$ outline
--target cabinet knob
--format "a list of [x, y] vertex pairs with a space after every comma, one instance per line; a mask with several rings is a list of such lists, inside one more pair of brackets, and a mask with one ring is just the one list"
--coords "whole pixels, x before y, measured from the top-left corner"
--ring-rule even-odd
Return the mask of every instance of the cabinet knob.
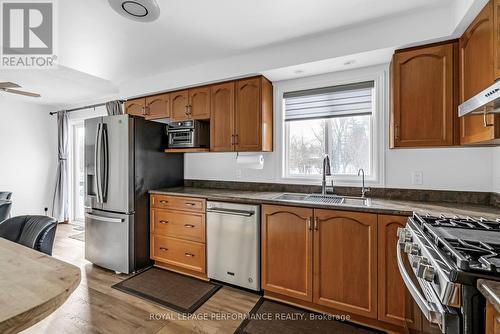
[[194, 257], [195, 255], [191, 253], [186, 252], [185, 255], [187, 257]]
[[162, 224], [168, 224], [168, 221], [162, 220], [160, 220], [159, 223]]
[[160, 247], [158, 248], [162, 251], [168, 251], [168, 248]]
[[196, 225], [188, 224], [183, 225], [187, 228], [194, 228], [195, 226]]
[[163, 200], [158, 201], [162, 204], [166, 204], [169, 202], [165, 200]]

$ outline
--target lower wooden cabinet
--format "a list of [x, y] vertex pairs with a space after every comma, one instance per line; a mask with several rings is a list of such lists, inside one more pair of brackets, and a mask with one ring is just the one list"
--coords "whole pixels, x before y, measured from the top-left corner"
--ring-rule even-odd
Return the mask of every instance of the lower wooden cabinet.
[[206, 213], [205, 211], [206, 203], [205, 199], [179, 196], [172, 196], [157, 194], [151, 194], [150, 233], [150, 258], [155, 261], [155, 265], [164, 268], [200, 278], [207, 279], [206, 270]]
[[357, 314], [372, 318], [377, 318], [377, 214], [327, 210], [320, 210], [314, 209], [314, 288], [313, 299], [314, 303]]
[[500, 313], [495, 309], [494, 305], [487, 301], [486, 308], [486, 329], [485, 333], [488, 334], [500, 334]]
[[373, 327], [386, 328], [391, 331], [404, 332], [405, 328], [420, 331], [422, 327], [422, 317], [420, 311], [411, 298], [400, 275], [396, 260], [397, 228], [405, 225], [407, 217], [335, 210], [313, 209], [286, 206], [262, 205], [262, 288], [269, 297], [331, 314], [347, 314], [360, 317], [358, 321]]
[[397, 239], [396, 232], [398, 227], [404, 227], [406, 223], [407, 217], [399, 216], [379, 215], [378, 220], [378, 319], [387, 322], [400, 326], [407, 326], [412, 329], [421, 330], [421, 313], [416, 304], [407, 290], [400, 275], [396, 260], [396, 249]]
[[306, 301], [312, 301], [312, 224], [313, 209], [264, 205], [262, 209], [262, 289], [271, 291]]

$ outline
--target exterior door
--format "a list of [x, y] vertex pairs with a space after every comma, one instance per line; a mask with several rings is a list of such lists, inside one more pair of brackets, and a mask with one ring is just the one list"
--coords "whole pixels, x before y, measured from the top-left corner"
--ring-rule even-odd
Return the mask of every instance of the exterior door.
[[101, 170], [101, 178], [103, 186], [103, 199], [102, 210], [124, 213], [129, 213], [133, 211], [133, 180], [130, 178], [133, 177], [133, 158], [131, 157], [132, 137], [129, 133], [133, 133], [133, 120], [127, 115], [112, 116], [103, 117], [103, 142], [102, 146], [103, 166]]
[[138, 98], [140, 99], [135, 99], [126, 101], [125, 104], [125, 113], [131, 115], [139, 116], [144, 117], [146, 103], [145, 98]]
[[392, 147], [415, 147], [450, 146], [454, 144], [454, 130], [458, 121], [455, 83], [457, 79], [456, 67], [457, 43], [449, 43], [396, 53], [393, 59], [391, 76], [392, 80], [392, 100], [393, 104], [392, 113], [392, 134], [391, 139]]
[[314, 238], [314, 303], [344, 311], [376, 319], [377, 315], [377, 214], [315, 209]]
[[378, 310], [378, 319], [387, 322], [400, 326], [420, 330], [421, 328], [421, 313], [418, 307], [407, 290], [400, 274], [396, 260], [396, 245], [398, 239], [396, 233], [398, 227], [404, 227], [408, 217], [400, 216], [378, 215]]
[[262, 241], [262, 289], [307, 301], [312, 301], [312, 228], [311, 221], [313, 213], [312, 209], [281, 206], [262, 205], [262, 227], [261, 231]]
[[235, 82], [222, 83], [224, 84], [213, 85], [211, 88], [211, 108], [210, 131], [210, 139], [211, 151], [217, 151], [226, 152], [234, 150], [234, 96]]
[[190, 113], [190, 118], [198, 120], [203, 120], [210, 119], [210, 87], [208, 86], [197, 88], [189, 89], [189, 108], [188, 112]]
[[188, 90], [182, 90], [184, 91], [179, 91], [171, 93], [170, 92], [171, 109], [170, 107], [171, 119], [173, 121], [180, 121], [189, 119], [188, 104]]
[[170, 94], [163, 94], [161, 95], [152, 96], [146, 98], [146, 119], [153, 119], [170, 118]]
[[237, 81], [236, 86], [235, 130], [235, 147], [236, 151], [260, 151], [262, 147], [262, 121], [261, 98], [261, 77], [251, 79]]

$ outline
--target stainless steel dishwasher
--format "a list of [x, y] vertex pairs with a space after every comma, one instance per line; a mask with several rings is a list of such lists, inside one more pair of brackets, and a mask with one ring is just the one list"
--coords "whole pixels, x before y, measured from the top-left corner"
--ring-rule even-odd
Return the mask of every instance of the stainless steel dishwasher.
[[247, 205], [219, 202], [207, 202], [207, 249], [208, 257], [207, 270], [209, 278], [258, 291], [260, 290], [260, 207], [256, 205]]

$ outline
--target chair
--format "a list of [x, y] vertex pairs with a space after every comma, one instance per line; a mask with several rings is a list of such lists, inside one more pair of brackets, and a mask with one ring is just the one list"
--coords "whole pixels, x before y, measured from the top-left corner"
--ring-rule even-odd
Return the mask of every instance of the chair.
[[10, 192], [0, 191], [0, 200], [10, 200], [12, 195], [12, 192]]
[[12, 204], [12, 202], [8, 201], [4, 201], [0, 200], [0, 222], [1, 222], [7, 219], [10, 215], [11, 208]]
[[52, 256], [52, 251], [57, 225], [56, 219], [48, 216], [18, 216], [6, 220], [0, 223], [0, 236], [6, 239], [47, 254]]

